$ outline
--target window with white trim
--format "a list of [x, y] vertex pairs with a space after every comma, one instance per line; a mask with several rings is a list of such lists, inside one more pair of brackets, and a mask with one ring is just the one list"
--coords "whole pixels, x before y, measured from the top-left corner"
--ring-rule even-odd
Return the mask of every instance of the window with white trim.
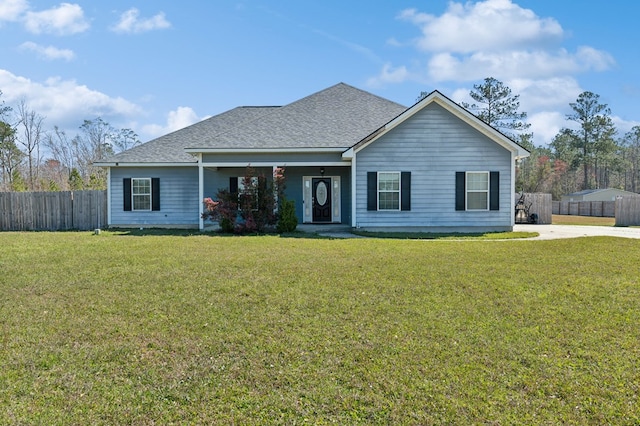
[[489, 172], [466, 172], [466, 210], [489, 210]]
[[400, 176], [401, 176], [400, 172], [378, 172], [378, 183], [377, 187], [378, 191], [378, 210], [400, 210]]
[[131, 178], [132, 211], [150, 211], [152, 208], [151, 195], [152, 191], [151, 186], [151, 178]]

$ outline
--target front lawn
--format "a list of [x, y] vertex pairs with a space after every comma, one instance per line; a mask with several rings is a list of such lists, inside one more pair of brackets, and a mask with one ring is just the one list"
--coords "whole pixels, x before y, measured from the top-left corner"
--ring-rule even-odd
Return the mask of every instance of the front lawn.
[[640, 245], [634, 240], [601, 237], [546, 241], [434, 241], [378, 239], [328, 239], [154, 235], [135, 236], [101, 233], [0, 233], [0, 424], [554, 424], [638, 424], [640, 420], [640, 326]]

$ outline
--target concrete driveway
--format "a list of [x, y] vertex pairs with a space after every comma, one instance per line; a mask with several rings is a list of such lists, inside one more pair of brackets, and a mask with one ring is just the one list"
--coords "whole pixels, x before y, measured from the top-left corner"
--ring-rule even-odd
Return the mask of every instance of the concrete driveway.
[[640, 239], [640, 228], [601, 226], [586, 226], [554, 225], [532, 225], [526, 224], [518, 225], [514, 226], [514, 232], [537, 232], [541, 235], [529, 239], [534, 240], [544, 240], [570, 238], [593, 236], [609, 236]]
[[[601, 226], [557, 225], [539, 225], [517, 224], [513, 227], [515, 232], [535, 232], [539, 233], [539, 237], [527, 238], [522, 240], [542, 240], [561, 239], [594, 236], [609, 236], [640, 239], [640, 228]], [[341, 227], [333, 229], [318, 227], [310, 227], [306, 225], [298, 227], [299, 229], [308, 232], [316, 232], [325, 237], [338, 238], [368, 238], [353, 234], [347, 227]], [[511, 239], [507, 241], [517, 241]]]

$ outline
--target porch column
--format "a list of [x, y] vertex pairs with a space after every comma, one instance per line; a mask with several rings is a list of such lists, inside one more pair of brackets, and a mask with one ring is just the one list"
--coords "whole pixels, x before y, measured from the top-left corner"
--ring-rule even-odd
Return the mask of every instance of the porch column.
[[512, 195], [517, 193], [516, 184], [516, 163], [523, 160], [517, 160], [517, 152], [512, 152], [511, 157], [511, 166], [510, 189], [510, 193], [511, 195], [509, 204], [509, 208], [511, 219], [511, 227], [515, 226], [515, 197]]
[[202, 153], [199, 153], [198, 157], [199, 193], [199, 229], [201, 232], [204, 228], [204, 220], [202, 216], [204, 212], [203, 210], [204, 208], [203, 200], [204, 198], [204, 186], [203, 188], [204, 170], [202, 160]]
[[111, 226], [112, 218], [111, 220], [112, 215], [111, 211], [112, 207], [111, 198], [111, 167], [108, 167], [107, 170], [107, 224], [107, 228]]

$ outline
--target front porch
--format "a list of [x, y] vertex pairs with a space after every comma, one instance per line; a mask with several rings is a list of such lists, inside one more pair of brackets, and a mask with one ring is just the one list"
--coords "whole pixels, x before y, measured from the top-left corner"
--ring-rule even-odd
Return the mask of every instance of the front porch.
[[[352, 192], [351, 185], [351, 168], [349, 163], [341, 162], [340, 166], [330, 163], [323, 165], [292, 164], [283, 166], [286, 186], [284, 194], [286, 199], [294, 202], [298, 226], [305, 225], [316, 225], [323, 227], [334, 225], [349, 228], [351, 223]], [[209, 197], [215, 199], [216, 192], [221, 188], [230, 188], [230, 179], [241, 181], [249, 165], [254, 175], [267, 177], [272, 175], [278, 166], [257, 166], [247, 164], [244, 168], [234, 164], [232, 168], [218, 163], [214, 168], [203, 162], [199, 169], [199, 191], [202, 199]], [[212, 224], [200, 220], [200, 229], [205, 231], [215, 229]]]

